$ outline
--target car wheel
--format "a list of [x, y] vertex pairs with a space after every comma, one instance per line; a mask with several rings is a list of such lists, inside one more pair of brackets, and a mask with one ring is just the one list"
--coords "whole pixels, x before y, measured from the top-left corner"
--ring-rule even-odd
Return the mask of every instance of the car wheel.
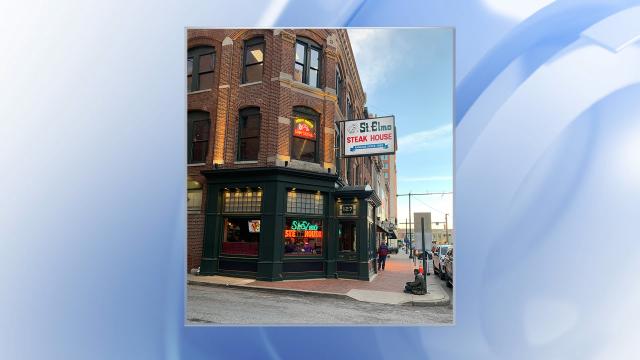
[[452, 288], [453, 288], [453, 286], [452, 282], [448, 280], [447, 283], [447, 287]]
[[441, 268], [439, 272], [440, 276], [441, 281], [442, 280], [446, 280], [446, 275], [444, 271], [443, 272]]

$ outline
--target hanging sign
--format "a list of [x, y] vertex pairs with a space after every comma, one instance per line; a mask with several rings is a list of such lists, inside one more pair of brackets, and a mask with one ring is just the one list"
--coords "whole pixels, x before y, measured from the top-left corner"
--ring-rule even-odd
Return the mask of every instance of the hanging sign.
[[315, 128], [315, 123], [310, 120], [302, 118], [294, 118], [294, 129], [293, 136], [312, 140], [316, 140]]
[[394, 116], [357, 120], [349, 120], [344, 122], [343, 153], [345, 157], [378, 155], [395, 153], [396, 149], [396, 139], [395, 120]]

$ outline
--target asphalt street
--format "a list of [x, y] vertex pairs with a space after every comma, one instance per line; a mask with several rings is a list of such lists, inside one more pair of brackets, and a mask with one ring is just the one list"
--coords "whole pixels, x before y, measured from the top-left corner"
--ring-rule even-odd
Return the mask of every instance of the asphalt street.
[[205, 324], [417, 324], [453, 324], [452, 306], [444, 306], [422, 307], [406, 305], [390, 305], [360, 302], [355, 300], [315, 295], [288, 293], [276, 293], [259, 290], [188, 285], [187, 313], [186, 318], [188, 324], [196, 325]]

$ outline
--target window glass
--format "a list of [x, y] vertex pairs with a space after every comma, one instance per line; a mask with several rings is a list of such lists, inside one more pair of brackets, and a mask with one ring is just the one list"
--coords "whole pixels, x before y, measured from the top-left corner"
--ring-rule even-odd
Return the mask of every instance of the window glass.
[[260, 115], [257, 109], [250, 109], [241, 112], [239, 120], [238, 141], [238, 160], [242, 161], [253, 160], [257, 160], [258, 158], [260, 137]]
[[293, 158], [299, 160], [311, 162], [315, 162], [315, 141], [304, 139], [297, 138], [293, 138], [292, 155]]
[[303, 77], [303, 72], [304, 70], [303, 65], [296, 63], [294, 69], [294, 80], [297, 81], [302, 82]]
[[201, 209], [202, 201], [202, 189], [195, 189], [193, 190], [188, 190], [187, 197], [187, 208], [189, 213], [199, 213]]
[[287, 218], [284, 233], [284, 252], [285, 256], [322, 256], [323, 232], [323, 224], [322, 220], [316, 219], [292, 218]]
[[210, 73], [200, 74], [199, 80], [200, 78], [200, 84], [199, 88], [202, 89], [211, 89], [213, 85], [213, 72], [208, 72]]
[[223, 239], [221, 253], [229, 255], [243, 255], [256, 256], [258, 255], [260, 236], [260, 224], [261, 220], [259, 218], [237, 217], [224, 217]]
[[263, 65], [264, 64], [261, 63], [252, 65], [246, 67], [245, 72], [245, 83], [257, 82], [262, 80]]
[[315, 87], [319, 87], [320, 55], [320, 49], [312, 47], [318, 45], [311, 45], [308, 40], [302, 39], [296, 42], [295, 54], [294, 77], [294, 81], [300, 81]]
[[199, 61], [199, 71], [201, 72], [205, 72], [213, 70], [213, 54], [205, 54], [200, 56]]
[[287, 195], [287, 213], [309, 214], [322, 215], [324, 211], [324, 196], [320, 192], [314, 193], [296, 191], [290, 190]]
[[261, 44], [252, 45], [247, 47], [247, 53], [246, 64], [252, 64], [259, 63], [263, 62], [263, 43], [259, 43]]
[[259, 213], [261, 210], [262, 190], [258, 189], [236, 189], [234, 190], [225, 190], [223, 193], [223, 212], [228, 213]]
[[192, 75], [193, 71], [193, 57], [189, 57], [187, 61], [187, 75]]
[[257, 82], [262, 80], [264, 55], [264, 40], [261, 38], [256, 38], [245, 41], [244, 64], [242, 82], [245, 83]]
[[318, 87], [318, 71], [313, 69], [310, 69], [309, 72], [309, 79], [308, 83], [309, 85], [314, 87]]
[[340, 221], [338, 228], [338, 235], [339, 251], [356, 251], [356, 238], [357, 240], [356, 231], [356, 221]]
[[209, 89], [213, 87], [213, 74], [215, 63], [215, 55], [214, 48], [205, 46], [191, 49], [188, 50], [187, 67], [187, 77], [188, 91], [193, 91]]
[[205, 112], [194, 111], [188, 113], [188, 159], [188, 163], [202, 163], [206, 161], [206, 156], [208, 148], [208, 144], [210, 128], [209, 114]]
[[305, 60], [305, 47], [304, 45], [300, 43], [296, 43], [296, 58], [295, 60], [297, 63], [304, 64]]
[[319, 67], [319, 53], [316, 49], [310, 48], [310, 67], [317, 70]]

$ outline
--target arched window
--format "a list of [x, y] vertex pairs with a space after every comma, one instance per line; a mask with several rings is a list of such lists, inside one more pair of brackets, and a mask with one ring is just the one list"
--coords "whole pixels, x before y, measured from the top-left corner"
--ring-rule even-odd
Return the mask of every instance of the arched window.
[[213, 87], [215, 56], [215, 51], [213, 47], [207, 46], [200, 46], [188, 50], [187, 67], [187, 92], [209, 89]]
[[293, 128], [292, 137], [291, 158], [304, 161], [313, 162], [318, 162], [317, 147], [318, 142], [317, 139], [317, 128], [319, 124], [320, 116], [318, 113], [311, 109], [304, 107], [294, 107], [293, 112]]
[[210, 118], [208, 112], [198, 111], [191, 111], [188, 114], [188, 164], [201, 163], [205, 163], [208, 148], [210, 128]]
[[314, 87], [320, 87], [321, 47], [311, 40], [303, 38], [296, 38], [295, 54], [294, 75], [294, 81], [299, 81]]
[[264, 51], [265, 43], [263, 37], [257, 37], [244, 41], [244, 58], [242, 78], [242, 83], [248, 83], [257, 82], [262, 80], [264, 57]]
[[237, 161], [252, 161], [258, 159], [260, 140], [260, 109], [256, 107], [242, 109], [239, 114], [238, 135], [238, 142]]

